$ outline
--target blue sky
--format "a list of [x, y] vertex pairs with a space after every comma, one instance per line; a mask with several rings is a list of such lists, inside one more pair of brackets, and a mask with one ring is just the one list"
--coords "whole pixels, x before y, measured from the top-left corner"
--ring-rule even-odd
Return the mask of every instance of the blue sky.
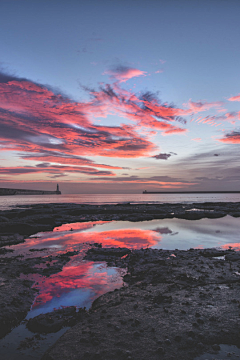
[[[13, 76], [1, 81], [2, 88], [0, 128], [3, 132], [0, 136], [0, 186], [38, 187], [39, 181], [45, 189], [58, 180], [64, 192], [77, 191], [80, 182], [79, 192], [138, 192], [146, 188], [150, 190], [161, 189], [238, 190], [240, 185], [238, 152], [240, 140], [239, 121], [240, 80], [239, 63], [240, 58], [239, 35], [240, 31], [239, 18], [240, 5], [238, 1], [100, 1], [2, 1], [0, 5], [0, 19], [1, 73]], [[127, 101], [134, 95], [137, 99], [131, 108], [126, 108], [125, 103], [117, 104], [112, 99], [101, 96], [108, 85], [117, 93], [116, 99]], [[56, 101], [64, 104], [64, 121], [62, 111], [53, 115], [52, 110], [58, 106], [48, 91], [39, 99], [39, 89], [46, 89], [60, 98]], [[171, 117], [154, 112], [152, 106], [170, 108], [171, 103], [177, 109]], [[132, 120], [136, 105], [141, 107], [141, 116]], [[79, 118], [73, 117], [72, 108], [73, 102], [79, 111]], [[168, 132], [163, 129], [164, 124], [175, 126], [174, 131]], [[63, 137], [71, 126], [71, 137]], [[76, 162], [76, 157], [81, 157], [81, 164]], [[85, 118], [80, 120], [80, 113], [84, 113]], [[29, 84], [35, 84], [36, 88], [29, 88]], [[130, 141], [135, 147], [130, 149]]]

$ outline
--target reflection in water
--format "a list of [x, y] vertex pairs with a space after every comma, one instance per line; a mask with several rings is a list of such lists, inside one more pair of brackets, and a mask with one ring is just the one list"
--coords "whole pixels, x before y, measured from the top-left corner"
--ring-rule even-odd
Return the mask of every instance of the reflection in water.
[[80, 245], [88, 243], [102, 243], [103, 246], [109, 247], [113, 246], [126, 247], [137, 249], [148, 247], [168, 249], [174, 249], [176, 248], [185, 250], [190, 248], [225, 247], [231, 246], [235, 247], [239, 247], [239, 232], [240, 222], [238, 218], [234, 218], [230, 216], [218, 219], [204, 219], [192, 221], [181, 219], [169, 219], [146, 221], [135, 223], [124, 221], [101, 221], [82, 223], [66, 224], [56, 228], [51, 232], [40, 233], [23, 243], [11, 248], [18, 249], [22, 252], [31, 248], [39, 249], [44, 247], [60, 251], [70, 251], [78, 249]]
[[94, 299], [98, 297], [102, 294], [120, 287], [123, 285], [122, 276], [126, 271], [117, 268], [109, 267], [102, 263], [96, 263], [88, 261], [83, 261], [80, 263], [67, 265], [58, 273], [46, 278], [39, 278], [35, 286], [39, 290], [39, 294], [36, 298], [32, 307], [32, 310], [28, 317], [34, 317], [41, 313], [46, 313], [51, 311], [55, 308], [59, 308], [62, 306], [73, 306], [89, 308]]
[[21, 254], [25, 257], [34, 257], [49, 258], [49, 254], [58, 256], [67, 252], [76, 250], [80, 252], [72, 257], [59, 273], [46, 277], [34, 274], [27, 276], [36, 281], [34, 286], [39, 289], [39, 293], [32, 307], [32, 316], [42, 312], [47, 312], [59, 307], [73, 305], [88, 308], [94, 299], [104, 293], [122, 285], [121, 270], [107, 267], [105, 263], [95, 263], [82, 260], [86, 249], [93, 243], [100, 243], [105, 247], [125, 247], [136, 249], [149, 247], [167, 249], [181, 249], [215, 247], [227, 248], [231, 246], [240, 250], [239, 235], [239, 220], [229, 216], [219, 219], [203, 219], [196, 221], [191, 221], [180, 219], [169, 219], [146, 221], [139, 223], [135, 223], [124, 221], [101, 221], [81, 223], [67, 224], [55, 228], [53, 232], [40, 233], [27, 239], [25, 243], [10, 247], [15, 250], [14, 255]]

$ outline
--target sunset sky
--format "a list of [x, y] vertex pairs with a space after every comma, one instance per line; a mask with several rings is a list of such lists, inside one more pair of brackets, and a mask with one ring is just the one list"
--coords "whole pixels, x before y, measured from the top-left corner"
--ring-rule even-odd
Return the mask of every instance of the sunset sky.
[[63, 193], [139, 193], [145, 190], [240, 190], [240, 40], [240, 0], [127, 0], [91, 0], [87, 1], [75, 0], [0, 0], [0, 187], [53, 190], [58, 182]]

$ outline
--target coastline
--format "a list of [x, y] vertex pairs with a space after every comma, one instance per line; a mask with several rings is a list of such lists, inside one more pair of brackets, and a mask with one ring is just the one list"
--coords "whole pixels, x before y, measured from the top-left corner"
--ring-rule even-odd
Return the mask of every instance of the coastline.
[[[215, 250], [198, 250], [176, 251], [144, 249], [132, 251], [128, 249], [128, 254], [124, 261], [107, 250], [96, 248], [95, 253], [86, 255], [93, 260], [104, 260], [112, 265], [124, 267], [128, 270], [128, 275], [124, 279], [127, 285], [119, 290], [104, 295], [94, 302], [91, 310], [83, 316], [84, 321], [76, 318], [72, 323], [80, 322], [65, 334], [46, 354], [44, 359], [72, 359], [76, 351], [87, 359], [128, 359], [160, 359], [176, 359], [174, 351], [178, 351], [179, 355], [178, 359], [192, 359], [196, 354], [211, 350], [213, 345], [220, 344], [224, 337], [228, 343], [239, 345], [237, 334], [240, 329], [237, 323], [239, 312], [239, 287], [240, 283], [238, 275], [240, 260], [238, 253], [232, 250], [217, 252], [226, 257], [227, 261], [217, 260]], [[174, 217], [191, 220], [197, 220], [203, 218], [219, 218], [228, 215], [240, 218], [240, 203], [195, 203], [191, 204], [142, 204], [134, 205], [128, 204], [106, 205], [52, 204], [41, 204], [29, 205], [0, 212], [0, 249], [2, 268], [1, 275], [1, 305], [0, 319], [5, 325], [1, 338], [24, 319], [36, 294], [36, 290], [31, 288], [33, 282], [19, 279], [20, 273], [31, 273], [35, 262], [20, 261], [17, 257], [6, 257], [9, 249], [2, 246], [20, 243], [29, 236], [41, 231], [50, 231], [55, 227], [65, 223], [93, 221], [127, 220], [135, 222], [146, 220], [170, 218]], [[73, 254], [64, 257], [56, 257], [54, 266], [49, 269], [49, 274], [60, 271]], [[141, 346], [142, 342], [155, 349], [149, 357]], [[214, 314], [205, 316], [204, 312], [208, 303], [215, 309]], [[80, 332], [84, 335], [77, 348], [72, 345]], [[150, 327], [149, 316], [158, 323], [154, 330]], [[119, 337], [118, 342], [114, 343], [110, 337], [113, 333]], [[163, 326], [168, 337], [158, 331]], [[185, 334], [180, 341], [176, 340], [180, 336], [177, 332]], [[134, 347], [141, 349], [140, 353], [135, 353]], [[175, 313], [177, 307], [185, 312]], [[217, 308], [222, 308], [221, 314], [218, 314]], [[134, 348], [130, 348], [129, 337]], [[139, 330], [147, 328], [146, 333]], [[90, 346], [93, 340], [96, 346]], [[120, 318], [127, 322], [122, 324]], [[220, 332], [225, 328], [228, 332]], [[117, 348], [119, 353], [113, 353]], [[100, 333], [105, 334], [102, 339]], [[174, 325], [178, 331], [173, 330]], [[201, 315], [196, 317], [196, 312]], [[231, 299], [237, 300], [231, 303]]]

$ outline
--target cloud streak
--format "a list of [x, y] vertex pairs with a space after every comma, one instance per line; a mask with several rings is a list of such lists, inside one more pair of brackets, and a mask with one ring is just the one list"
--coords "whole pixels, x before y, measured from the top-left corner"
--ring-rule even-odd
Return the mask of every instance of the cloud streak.
[[176, 155], [175, 153], [162, 153], [158, 154], [151, 157], [154, 158], [158, 160], [169, 160], [167, 159], [173, 155], [173, 154]]
[[232, 131], [232, 132], [225, 134], [224, 138], [218, 139], [218, 141], [230, 144], [239, 144], [240, 142], [240, 131]]
[[227, 100], [231, 101], [240, 101], [240, 94], [239, 93], [238, 95], [231, 97]]
[[110, 78], [118, 82], [125, 82], [132, 78], [142, 76], [146, 76], [147, 73], [138, 69], [125, 66], [119, 66], [109, 70], [108, 70], [103, 73], [104, 75], [106, 74], [110, 76]]

